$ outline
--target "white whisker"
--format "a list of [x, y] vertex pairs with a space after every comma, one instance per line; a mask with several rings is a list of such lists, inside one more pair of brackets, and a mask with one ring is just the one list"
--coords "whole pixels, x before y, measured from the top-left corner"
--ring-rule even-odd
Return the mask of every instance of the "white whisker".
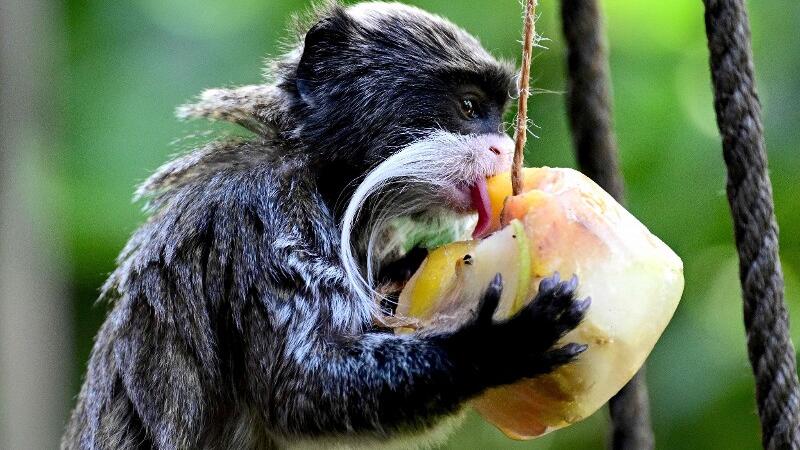
[[460, 135], [438, 130], [431, 130], [429, 135], [399, 150], [378, 164], [363, 178], [350, 199], [341, 222], [341, 258], [348, 281], [354, 294], [364, 301], [377, 306], [382, 296], [376, 292], [375, 287], [378, 266], [386, 254], [383, 248], [378, 248], [385, 240], [385, 233], [392, 220], [402, 216], [410, 216], [439, 208], [465, 211], [469, 206], [469, 197], [463, 192], [480, 177], [485, 177], [506, 169], [510, 166], [510, 152], [502, 152], [500, 157], [489, 151], [490, 146], [513, 149], [513, 143], [507, 135]]

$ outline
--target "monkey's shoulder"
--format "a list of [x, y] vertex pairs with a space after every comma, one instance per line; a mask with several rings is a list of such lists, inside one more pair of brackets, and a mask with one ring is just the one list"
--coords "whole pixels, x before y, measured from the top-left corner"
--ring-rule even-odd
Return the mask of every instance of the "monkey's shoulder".
[[[216, 293], [211, 287], [219, 285], [219, 296], [226, 288], [224, 282], [246, 293], [256, 280], [267, 280], [272, 284], [300, 283], [323, 272], [333, 273], [338, 242], [335, 223], [323, 200], [315, 191], [312, 174], [301, 160], [279, 157], [274, 149], [255, 142], [231, 142], [202, 148], [167, 163], [142, 185], [137, 194], [148, 199], [149, 218], [132, 236], [119, 258], [119, 266], [108, 282], [119, 290], [135, 288], [129, 283], [145, 272], [156, 270], [159, 278], [200, 285], [205, 292]], [[180, 274], [193, 274], [186, 278]]]

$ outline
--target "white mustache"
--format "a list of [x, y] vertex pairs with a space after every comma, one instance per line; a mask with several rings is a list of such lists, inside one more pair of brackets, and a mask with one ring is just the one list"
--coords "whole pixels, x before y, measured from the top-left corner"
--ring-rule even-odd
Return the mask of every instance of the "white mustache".
[[[375, 289], [376, 263], [374, 256], [383, 231], [391, 219], [427, 210], [439, 206], [434, 203], [437, 198], [444, 200], [444, 193], [472, 183], [477, 179], [509, 168], [513, 145], [495, 146], [504, 150], [499, 157], [488, 150], [494, 144], [512, 142], [506, 135], [462, 135], [441, 131], [434, 131], [430, 135], [407, 146], [393, 154], [368, 173], [350, 199], [341, 222], [340, 254], [346, 277], [354, 294], [363, 301], [376, 305], [381, 297]], [[364, 268], [356, 255], [357, 243], [365, 242], [366, 259]], [[361, 214], [366, 204], [371, 200], [370, 216], [362, 219]], [[354, 236], [355, 227], [361, 222], [365, 224], [364, 232]]]

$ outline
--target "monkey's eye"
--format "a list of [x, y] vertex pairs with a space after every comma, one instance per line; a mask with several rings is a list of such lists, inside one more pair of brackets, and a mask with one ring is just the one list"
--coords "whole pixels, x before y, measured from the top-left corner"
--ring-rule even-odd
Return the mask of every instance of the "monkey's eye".
[[461, 98], [459, 104], [461, 113], [465, 118], [469, 120], [476, 119], [478, 116], [478, 102], [476, 98], [472, 96], [466, 96]]

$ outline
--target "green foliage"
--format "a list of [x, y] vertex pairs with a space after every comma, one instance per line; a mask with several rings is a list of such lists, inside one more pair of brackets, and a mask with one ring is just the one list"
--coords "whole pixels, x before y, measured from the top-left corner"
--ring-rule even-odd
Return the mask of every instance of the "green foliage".
[[[660, 448], [755, 448], [759, 441], [752, 380], [746, 353], [732, 232], [724, 190], [725, 174], [712, 109], [701, 1], [645, 2], [609, 0], [605, 3], [615, 97], [615, 119], [631, 211], [684, 258], [687, 290], [675, 318], [651, 356], [648, 371], [655, 426]], [[173, 108], [208, 87], [259, 82], [264, 56], [278, 54], [289, 14], [308, 6], [300, 0], [238, 0], [222, 3], [196, 1], [65, 1], [67, 23], [63, 29], [66, 54], [63, 73], [54, 75], [63, 108], [64, 146], [55, 183], [65, 203], [63, 216], [71, 257], [78, 365], [72, 379], [76, 390], [94, 332], [105, 313], [105, 305], [92, 305], [99, 287], [130, 232], [145, 216], [130, 201], [134, 187], [171, 154], [182, 151], [201, 138], [173, 141], [207, 128], [204, 124], [182, 124], [173, 119]], [[794, 0], [750, 1], [759, 88], [764, 105], [766, 129], [790, 303], [797, 319], [800, 263], [800, 198], [797, 187], [800, 109], [794, 100], [800, 87], [800, 42], [796, 37], [800, 8]], [[418, 0], [411, 3], [446, 16], [480, 37], [487, 48], [504, 57], [518, 60], [521, 19], [518, 1]], [[585, 422], [533, 442], [513, 444], [473, 415], [446, 448], [604, 448], [607, 412], [603, 410]], [[532, 96], [530, 107], [538, 139], [528, 140], [527, 165], [573, 166], [562, 95], [549, 93]], [[538, 89], [564, 91], [563, 46], [559, 30], [557, 2], [540, 2], [538, 32], [551, 39], [535, 52], [531, 78]]]

